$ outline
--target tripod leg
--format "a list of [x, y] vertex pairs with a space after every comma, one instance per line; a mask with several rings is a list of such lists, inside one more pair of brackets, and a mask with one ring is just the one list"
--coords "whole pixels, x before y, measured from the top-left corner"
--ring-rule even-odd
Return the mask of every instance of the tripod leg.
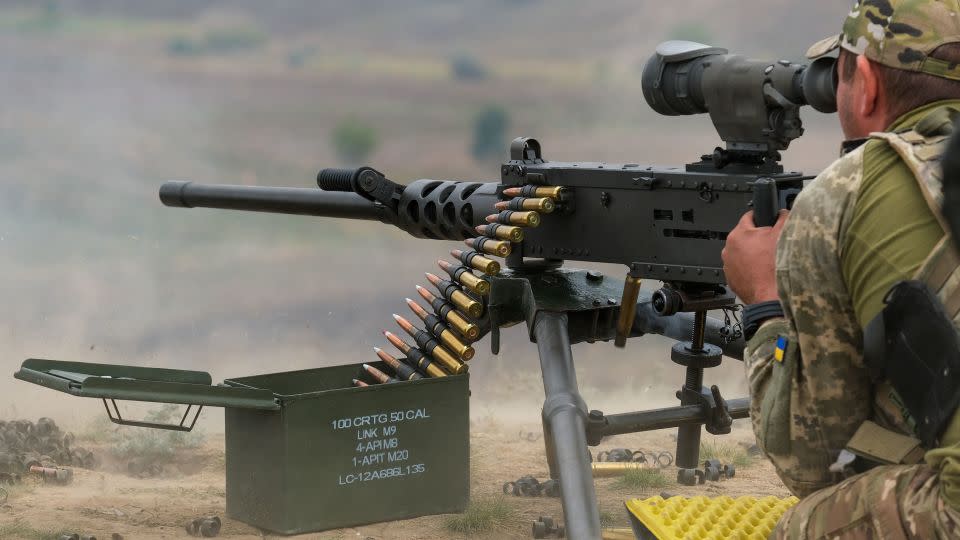
[[550, 478], [555, 480], [559, 479], [559, 474], [552, 430], [550, 425], [548, 422], [546, 417], [542, 416], [543, 435], [545, 446], [546, 456], [549, 470]]
[[585, 434], [586, 407], [578, 391], [565, 313], [540, 312], [535, 322], [534, 332], [538, 347], [545, 392], [545, 400], [543, 408], [543, 422], [549, 429], [545, 434], [548, 455], [552, 453], [554, 458], [552, 467], [559, 476], [567, 537], [576, 540], [599, 540], [601, 536], [600, 520]]

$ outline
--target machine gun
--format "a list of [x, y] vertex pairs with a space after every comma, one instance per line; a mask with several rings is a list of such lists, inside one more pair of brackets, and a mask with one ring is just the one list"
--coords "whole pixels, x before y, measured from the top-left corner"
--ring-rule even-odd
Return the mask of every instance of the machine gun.
[[[321, 189], [256, 187], [169, 182], [160, 187], [161, 202], [172, 207], [203, 207], [372, 220], [397, 226], [418, 238], [463, 240], [476, 251], [454, 252], [463, 267], [446, 266], [453, 281], [434, 281], [449, 304], [433, 304], [441, 318], [453, 306], [483, 334], [490, 333], [493, 352], [498, 352], [500, 327], [524, 321], [539, 352], [546, 397], [542, 415], [551, 478], [560, 480], [567, 535], [577, 539], [600, 538], [600, 523], [587, 448], [612, 435], [678, 426], [676, 464], [683, 469], [697, 467], [701, 426], [714, 434], [729, 433], [733, 419], [748, 417], [749, 398], [725, 400], [716, 386], [703, 387], [704, 369], [720, 365], [722, 354], [742, 359], [743, 340], [732, 326], [706, 316], [709, 310], [734, 308], [735, 298], [726, 287], [720, 254], [727, 234], [751, 207], [758, 227], [774, 224], [779, 208], [788, 208], [808, 177], [782, 168], [779, 153], [803, 132], [798, 110], [807, 103], [822, 112], [835, 112], [836, 71], [834, 59], [822, 58], [808, 65], [750, 60], [707, 45], [674, 41], [661, 44], [643, 70], [643, 94], [653, 109], [667, 116], [708, 112], [725, 146], [683, 167], [656, 167], [637, 164], [547, 162], [541, 144], [533, 138], [518, 138], [510, 145], [510, 159], [500, 167], [500, 183], [418, 180], [403, 186], [371, 167], [321, 170], [316, 181]], [[685, 382], [677, 393], [679, 407], [610, 415], [588, 409], [578, 390], [570, 344], [614, 340], [617, 346], [646, 333], [658, 333], [680, 341], [672, 347], [671, 360], [686, 368]], [[438, 340], [437, 318], [427, 322], [428, 332], [408, 330], [421, 347], [403, 351], [443, 361], [446, 368], [465, 369]], [[565, 261], [619, 263], [629, 268], [623, 285], [598, 273], [562, 267]], [[639, 297], [641, 279], [662, 281], [660, 289], [648, 297]], [[486, 255], [505, 257], [505, 269], [496, 261]]]

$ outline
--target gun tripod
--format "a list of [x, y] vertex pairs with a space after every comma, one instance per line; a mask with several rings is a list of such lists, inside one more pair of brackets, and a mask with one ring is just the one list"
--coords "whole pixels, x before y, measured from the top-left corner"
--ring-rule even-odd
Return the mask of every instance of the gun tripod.
[[[498, 326], [511, 322], [526, 321], [531, 339], [538, 347], [545, 394], [542, 417], [546, 451], [551, 479], [559, 480], [567, 537], [578, 540], [601, 539], [601, 528], [588, 448], [597, 445], [607, 436], [674, 427], [678, 428], [676, 463], [680, 468], [694, 468], [698, 465], [701, 425], [714, 434], [728, 433], [733, 419], [748, 417], [749, 399], [724, 400], [716, 386], [707, 389], [702, 386], [704, 369], [719, 365], [722, 354], [742, 359], [743, 342], [725, 340], [724, 325], [706, 316], [706, 310], [732, 303], [732, 299], [715, 298], [711, 306], [691, 301], [688, 292], [665, 289], [639, 302], [630, 335], [659, 334], [676, 339], [693, 338], [676, 343], [671, 353], [672, 360], [686, 368], [685, 383], [678, 392], [679, 406], [646, 411], [607, 415], [600, 411], [589, 410], [578, 389], [571, 344], [582, 341], [590, 342], [613, 339], [620, 305], [614, 300], [621, 292], [598, 272], [559, 269], [526, 274], [521, 270], [492, 277], [489, 309], [494, 351], [498, 348]], [[684, 299], [671, 316], [671, 305], [662, 304]], [[694, 313], [684, 313], [684, 305]]]

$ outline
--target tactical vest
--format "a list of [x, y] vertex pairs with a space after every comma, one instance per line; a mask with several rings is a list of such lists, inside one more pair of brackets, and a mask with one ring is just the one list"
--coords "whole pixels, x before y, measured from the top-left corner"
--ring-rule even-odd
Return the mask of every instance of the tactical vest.
[[954, 120], [960, 117], [960, 111], [946, 105], [931, 111], [912, 129], [901, 132], [871, 134], [871, 138], [886, 141], [898, 154], [911, 170], [923, 196], [945, 233], [944, 237], [934, 248], [911, 281], [899, 283], [893, 287], [885, 300], [887, 307], [864, 329], [864, 361], [876, 378], [890, 381], [916, 422], [918, 439], [893, 432], [870, 421], [865, 422], [847, 445], [848, 451], [875, 464], [916, 463], [923, 457], [924, 449], [938, 447], [940, 435], [957, 411], [960, 400], [960, 254], [944, 215], [941, 160], [953, 132]]

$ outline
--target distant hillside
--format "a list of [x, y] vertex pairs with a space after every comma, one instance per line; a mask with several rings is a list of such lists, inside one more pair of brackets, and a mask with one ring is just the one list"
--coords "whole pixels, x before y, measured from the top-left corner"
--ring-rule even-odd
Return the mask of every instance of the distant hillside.
[[[605, 0], [598, 2], [568, 0], [290, 0], [276, 3], [257, 0], [165, 0], [161, 2], [130, 2], [126, 0], [49, 0], [47, 4], [66, 13], [138, 17], [178, 20], [192, 20], [226, 12], [246, 14], [270, 31], [357, 50], [453, 48], [546, 57], [558, 54], [586, 57], [630, 51], [648, 51], [655, 42], [674, 37], [713, 37], [717, 44], [756, 54], [772, 52], [802, 53], [811, 42], [839, 30], [850, 2], [798, 2], [794, 0], [690, 0], [670, 3], [658, 0]], [[29, 0], [1, 0], [0, 6], [37, 6], [37, 2]]]

